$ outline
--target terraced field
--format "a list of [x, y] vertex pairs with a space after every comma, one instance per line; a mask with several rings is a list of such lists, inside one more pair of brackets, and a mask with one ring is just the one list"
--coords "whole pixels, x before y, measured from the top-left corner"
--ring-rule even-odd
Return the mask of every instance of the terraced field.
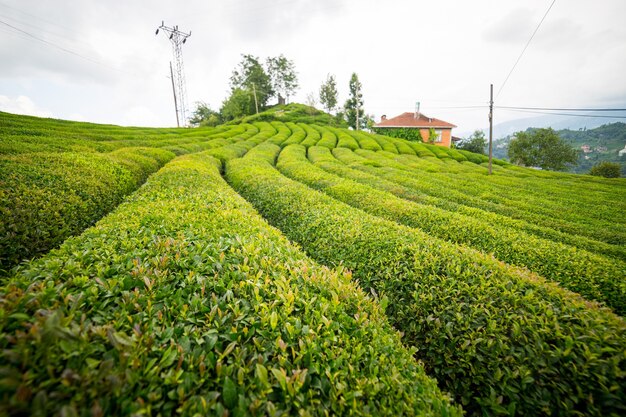
[[626, 411], [626, 234], [626, 181], [531, 170], [496, 161], [493, 175], [488, 177], [485, 156], [316, 124], [264, 122], [195, 129], [124, 128], [0, 114], [0, 374], [0, 413], [12, 415], [463, 415], [624, 415]]

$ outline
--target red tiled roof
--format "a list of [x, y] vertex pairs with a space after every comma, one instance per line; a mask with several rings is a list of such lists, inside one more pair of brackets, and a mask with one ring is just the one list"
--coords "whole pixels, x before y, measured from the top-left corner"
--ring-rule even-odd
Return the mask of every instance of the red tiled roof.
[[399, 127], [422, 128], [454, 128], [458, 126], [435, 118], [430, 118], [420, 113], [419, 118], [415, 118], [415, 113], [411, 112], [406, 112], [393, 118], [383, 120], [374, 126], [377, 127]]

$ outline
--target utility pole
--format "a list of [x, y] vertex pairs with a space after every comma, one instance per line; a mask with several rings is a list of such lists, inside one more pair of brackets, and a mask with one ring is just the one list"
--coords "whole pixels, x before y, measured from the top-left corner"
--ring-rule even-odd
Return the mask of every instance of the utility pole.
[[256, 91], [255, 85], [256, 84], [252, 83], [253, 89], [253, 91], [255, 103], [256, 114], [258, 114], [259, 113], [258, 104], [257, 96]]
[[489, 122], [489, 153], [488, 174], [491, 175], [492, 173], [492, 149], [493, 127], [493, 83], [490, 86], [490, 99]]
[[186, 87], [182, 51], [182, 46], [191, 35], [191, 31], [187, 33], [180, 31], [177, 26], [169, 27], [164, 25], [164, 21], [157, 29], [155, 35], [157, 35], [161, 29], [168, 37], [172, 45], [174, 60], [174, 70], [170, 61], [170, 67], [174, 92], [174, 99], [177, 118], [177, 124], [180, 128], [180, 124], [187, 125], [187, 120]]
[[180, 127], [179, 115], [178, 110], [176, 92], [174, 78], [171, 60], [170, 62], [170, 73], [171, 77], [173, 94], [175, 107], [177, 126], [178, 127]]

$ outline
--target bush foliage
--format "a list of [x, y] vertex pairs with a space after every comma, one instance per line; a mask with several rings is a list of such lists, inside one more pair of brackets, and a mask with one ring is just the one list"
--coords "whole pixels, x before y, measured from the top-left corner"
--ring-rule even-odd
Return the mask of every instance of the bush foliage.
[[621, 168], [619, 163], [606, 162], [601, 162], [593, 166], [590, 171], [589, 174], [593, 176], [599, 176], [607, 178], [619, 178], [621, 175]]
[[626, 264], [626, 189], [624, 180], [528, 169], [494, 159], [493, 175], [487, 175], [485, 155], [330, 126], [330, 115], [311, 113], [310, 108], [290, 105], [228, 125], [193, 129], [155, 129], [98, 125], [0, 113], [0, 223], [3, 263], [0, 280], [0, 415], [461, 415], [460, 404], [468, 415], [626, 415], [626, 325], [623, 319]]

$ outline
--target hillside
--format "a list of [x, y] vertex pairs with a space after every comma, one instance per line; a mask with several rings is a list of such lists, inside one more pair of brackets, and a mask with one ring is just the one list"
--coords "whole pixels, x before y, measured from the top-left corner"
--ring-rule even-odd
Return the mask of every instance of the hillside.
[[342, 119], [322, 111], [310, 106], [297, 103], [291, 103], [284, 105], [275, 105], [266, 110], [256, 114], [233, 120], [227, 123], [229, 125], [244, 123], [249, 123], [265, 121], [266, 122], [277, 121], [285, 123], [288, 122], [298, 122], [310, 124], [318, 124], [344, 128], [348, 127], [346, 122]]
[[[570, 130], [568, 129], [558, 130], [557, 133], [575, 148], [581, 151], [581, 153], [578, 165], [572, 168], [571, 172], [580, 173], [587, 173], [595, 163], [603, 161], [618, 162], [622, 167], [622, 176], [626, 176], [626, 155], [619, 156], [619, 151], [626, 147], [626, 123], [616, 122], [591, 129]], [[494, 141], [494, 157], [502, 159], [507, 159], [508, 143], [513, 136], [509, 135], [505, 137]], [[527, 131], [532, 130], [530, 127]]]
[[491, 177], [482, 155], [330, 126], [319, 119], [301, 119], [295, 106], [263, 116], [213, 128], [175, 129], [127, 128], [0, 114], [0, 338], [2, 381], [0, 413], [10, 415], [60, 414], [67, 415], [450, 415], [620, 415], [626, 413], [626, 280], [626, 180], [531, 170], [496, 159]]

